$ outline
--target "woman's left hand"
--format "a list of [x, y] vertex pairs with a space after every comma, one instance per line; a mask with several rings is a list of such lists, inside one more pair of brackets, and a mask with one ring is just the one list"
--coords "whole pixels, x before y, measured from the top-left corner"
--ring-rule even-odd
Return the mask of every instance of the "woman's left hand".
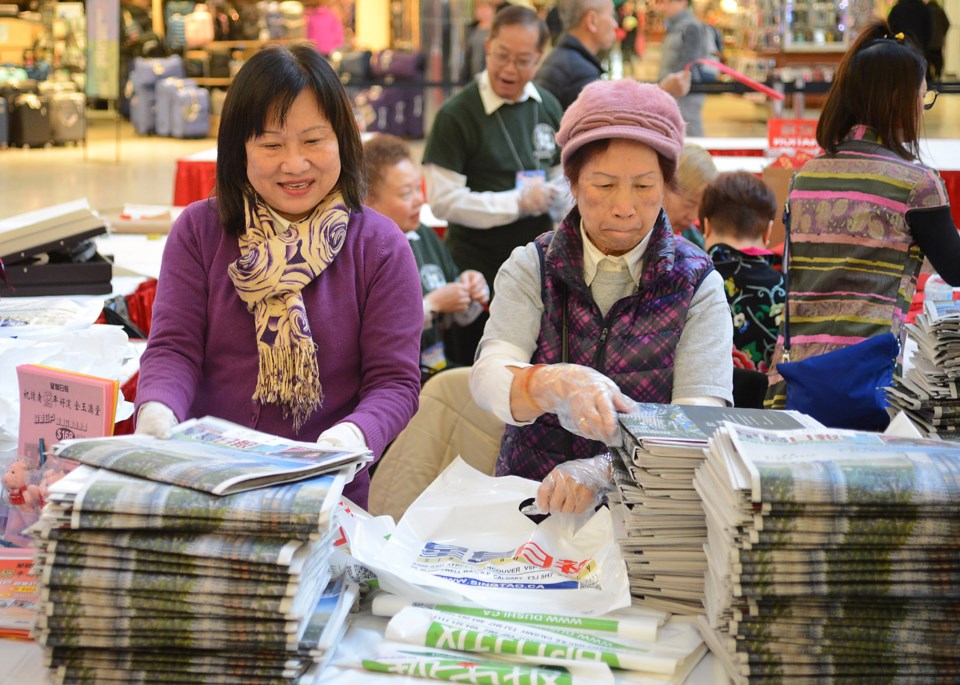
[[576, 514], [595, 508], [603, 500], [604, 494], [613, 488], [612, 477], [612, 456], [607, 453], [593, 458], [577, 459], [559, 464], [548, 474], [539, 487], [536, 498], [537, 506], [542, 512]]

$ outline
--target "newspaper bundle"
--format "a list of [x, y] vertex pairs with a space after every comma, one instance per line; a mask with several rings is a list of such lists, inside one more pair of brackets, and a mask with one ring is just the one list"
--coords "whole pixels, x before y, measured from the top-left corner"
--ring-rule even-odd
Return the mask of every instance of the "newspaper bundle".
[[729, 420], [749, 425], [786, 429], [817, 425], [810, 417], [794, 412], [640, 403], [632, 414], [620, 416], [624, 448], [617, 450], [623, 463], [614, 473], [620, 501], [612, 506], [617, 524], [617, 536], [628, 569], [632, 598], [646, 606], [684, 615], [702, 614], [706, 560], [703, 549], [707, 532], [700, 496], [693, 490], [694, 469], [702, 462], [708, 438], [722, 421]]
[[924, 302], [924, 311], [917, 315], [915, 323], [907, 326], [907, 336], [917, 344], [908, 369], [902, 376], [895, 377], [893, 385], [886, 391], [892, 412], [903, 411], [920, 430], [922, 434], [955, 440], [960, 439], [960, 301], [931, 301]]
[[705, 638], [736, 683], [789, 682], [793, 684], [840, 682], [928, 683], [955, 682], [960, 656], [956, 638], [960, 625], [956, 609], [960, 598], [960, 559], [955, 555], [960, 536], [960, 446], [943, 441], [901, 438], [866, 432], [831, 430], [767, 431], [727, 424], [711, 437], [708, 459], [695, 471], [694, 486], [703, 499], [708, 531], [705, 616], [699, 618]]
[[[356, 586], [331, 576], [330, 561], [337, 532], [336, 511], [343, 489], [365, 456], [311, 455], [316, 447], [261, 434], [212, 418], [185, 423], [154, 453], [146, 443], [126, 438], [69, 442], [59, 453], [91, 464], [117, 466], [124, 472], [83, 465], [53, 485], [40, 520], [30, 529], [37, 549], [35, 568], [40, 586], [40, 614], [33, 634], [43, 646], [54, 683], [167, 682], [214, 683], [312, 683], [345, 628], [345, 618], [357, 595]], [[231, 466], [226, 445], [246, 467], [245, 472]]]

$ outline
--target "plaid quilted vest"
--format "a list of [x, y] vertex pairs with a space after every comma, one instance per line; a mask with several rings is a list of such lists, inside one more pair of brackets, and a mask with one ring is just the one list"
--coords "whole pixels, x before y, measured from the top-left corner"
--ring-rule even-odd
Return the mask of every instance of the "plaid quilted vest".
[[[541, 255], [542, 295], [545, 308], [536, 349], [531, 362], [550, 364], [564, 361], [564, 336], [567, 344], [566, 361], [595, 368], [616, 382], [626, 395], [640, 402], [668, 403], [671, 399], [675, 351], [694, 292], [713, 267], [710, 257], [689, 243], [675, 238], [665, 214], [661, 211], [646, 251], [638, 292], [615, 303], [604, 318], [583, 278], [583, 246], [579, 227], [581, 218], [575, 208], [554, 233], [546, 233], [535, 239]], [[563, 429], [555, 415], [547, 413], [528, 426], [506, 426], [497, 463], [497, 475], [517, 475], [536, 480], [542, 480], [558, 463], [594, 456], [607, 450], [603, 443], [582, 438]], [[563, 335], [565, 309], [567, 333]]]

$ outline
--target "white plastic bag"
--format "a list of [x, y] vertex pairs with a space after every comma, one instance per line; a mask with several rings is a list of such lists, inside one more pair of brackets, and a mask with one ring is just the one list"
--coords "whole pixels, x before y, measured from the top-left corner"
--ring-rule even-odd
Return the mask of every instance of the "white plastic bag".
[[539, 611], [546, 607], [557, 613], [601, 614], [630, 604], [629, 586], [625, 566], [614, 536], [610, 511], [604, 507], [574, 533], [572, 517], [550, 516], [538, 526], [518, 510], [522, 503], [535, 495], [539, 483], [513, 476], [495, 478], [482, 474], [458, 458], [412, 503], [388, 540], [384, 541], [383, 528], [358, 519], [351, 550], [355, 558], [376, 572], [382, 589], [420, 601], [455, 601], [463, 599], [487, 608], [517, 611]]

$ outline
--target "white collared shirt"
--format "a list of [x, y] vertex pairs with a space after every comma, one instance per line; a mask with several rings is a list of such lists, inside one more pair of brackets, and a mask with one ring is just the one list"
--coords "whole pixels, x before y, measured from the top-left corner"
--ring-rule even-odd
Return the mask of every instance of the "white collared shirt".
[[603, 254], [590, 240], [585, 231], [581, 219], [580, 232], [584, 247], [584, 277], [587, 287], [591, 286], [596, 276], [599, 263], [604, 260], [611, 262], [616, 265], [626, 265], [634, 282], [639, 284], [642, 273], [644, 255], [650, 240], [653, 231], [649, 231], [639, 244], [623, 255], [615, 257]]
[[520, 97], [514, 101], [507, 100], [501, 97], [494, 92], [488, 71], [484, 70], [477, 77], [479, 92], [484, 109], [487, 116], [491, 115], [502, 106], [508, 104], [515, 104], [523, 102], [529, 99], [533, 99], [538, 103], [542, 102], [542, 97], [532, 81], [528, 81], [525, 85]]

